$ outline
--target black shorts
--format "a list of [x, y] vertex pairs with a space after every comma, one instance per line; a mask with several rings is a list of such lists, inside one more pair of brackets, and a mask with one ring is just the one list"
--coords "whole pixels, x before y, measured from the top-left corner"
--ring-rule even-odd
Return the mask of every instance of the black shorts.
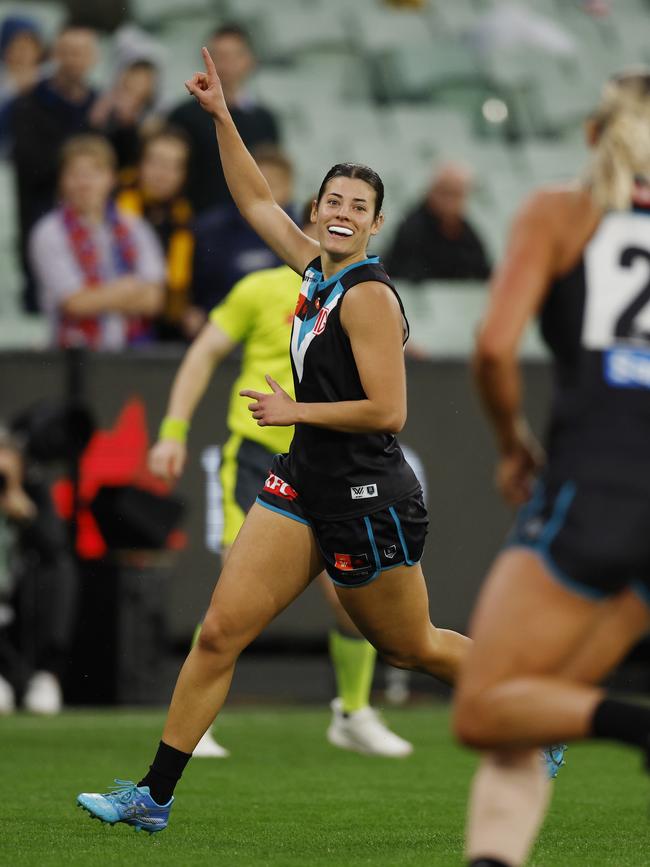
[[342, 520], [327, 520], [310, 515], [302, 507], [299, 494], [286, 479], [286, 472], [279, 456], [275, 457], [269, 476], [256, 501], [261, 505], [311, 527], [328, 573], [335, 584], [345, 587], [358, 587], [369, 583], [378, 577], [381, 572], [403, 565], [413, 565], [421, 559], [428, 526], [428, 517], [421, 490], [416, 494], [375, 511]]
[[244, 521], [246, 515], [255, 501], [260, 488], [267, 476], [273, 459], [273, 453], [260, 444], [233, 434], [223, 448], [220, 470], [220, 477], [222, 489], [223, 525], [221, 543], [223, 547], [232, 545]]
[[650, 605], [650, 493], [629, 485], [593, 480], [572, 480], [547, 473], [538, 482], [531, 498], [520, 510], [507, 544], [511, 546], [522, 546], [535, 551], [558, 581], [583, 596], [593, 599], [605, 598], [630, 586], [646, 602]]

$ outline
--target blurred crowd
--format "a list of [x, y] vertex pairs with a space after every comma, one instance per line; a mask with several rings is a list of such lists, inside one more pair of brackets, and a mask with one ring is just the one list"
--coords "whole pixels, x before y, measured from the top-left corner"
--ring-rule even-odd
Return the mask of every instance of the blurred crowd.
[[[150, 35], [128, 24], [113, 36], [113, 79], [101, 93], [91, 85], [91, 75], [98, 59], [97, 35], [90, 27], [67, 24], [47, 47], [36, 24], [29, 17], [11, 16], [0, 27], [0, 152], [13, 164], [18, 204], [20, 258], [24, 277], [22, 300], [26, 312], [47, 314], [52, 346], [113, 350], [163, 341], [188, 342], [199, 332], [209, 311], [246, 273], [280, 263], [243, 221], [232, 203], [220, 165], [212, 121], [189, 96], [176, 105], [164, 107], [160, 97], [161, 51]], [[471, 186], [471, 171], [449, 164], [438, 171], [420, 206], [406, 217], [388, 257], [395, 275], [415, 282], [434, 278], [483, 279], [490, 270], [481, 242], [464, 217], [465, 201]], [[257, 160], [278, 202], [294, 217], [302, 210], [294, 205], [292, 164], [280, 147], [281, 129], [271, 110], [253, 100], [248, 83], [256, 65], [248, 33], [234, 23], [214, 30], [207, 43], [218, 70], [229, 107], [241, 136]]]

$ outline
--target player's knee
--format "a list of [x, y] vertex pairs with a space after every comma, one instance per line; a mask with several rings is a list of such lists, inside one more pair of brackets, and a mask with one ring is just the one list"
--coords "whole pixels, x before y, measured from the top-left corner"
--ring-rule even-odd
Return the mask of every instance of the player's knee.
[[492, 712], [489, 691], [473, 694], [461, 694], [456, 696], [452, 717], [452, 726], [455, 737], [463, 745], [476, 749], [484, 749], [492, 746], [490, 737]]
[[222, 612], [213, 612], [209, 611], [205, 618], [200, 631], [197, 644], [201, 650], [223, 658], [236, 658], [245, 645], [241, 630], [236, 624], [235, 619]]

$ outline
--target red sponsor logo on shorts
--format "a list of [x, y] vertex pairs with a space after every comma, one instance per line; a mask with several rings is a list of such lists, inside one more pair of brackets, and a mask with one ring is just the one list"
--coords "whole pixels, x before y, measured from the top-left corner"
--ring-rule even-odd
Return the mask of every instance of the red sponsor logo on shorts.
[[348, 571], [352, 569], [352, 560], [351, 555], [336, 553], [334, 554], [335, 560], [335, 568], [342, 571]]
[[355, 555], [343, 554], [334, 552], [335, 568], [341, 571], [352, 571], [365, 568], [369, 566], [368, 556], [365, 554]]
[[264, 491], [271, 493], [289, 500], [295, 500], [299, 494], [286, 482], [272, 472], [267, 479], [264, 486]]

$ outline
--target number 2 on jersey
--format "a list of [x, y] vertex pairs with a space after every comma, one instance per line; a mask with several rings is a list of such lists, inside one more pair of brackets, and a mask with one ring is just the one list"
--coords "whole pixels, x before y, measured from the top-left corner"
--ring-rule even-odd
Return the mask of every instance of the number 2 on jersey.
[[634, 346], [640, 349], [650, 348], [650, 218], [636, 214], [617, 212], [604, 217], [597, 232], [585, 249], [585, 305], [582, 330], [582, 345], [589, 350], [604, 351], [613, 347]]
[[650, 301], [650, 251], [637, 247], [627, 247], [621, 254], [620, 261], [621, 267], [630, 268], [638, 258], [644, 258], [649, 265], [645, 284], [639, 293], [620, 315], [615, 325], [614, 334], [616, 338], [650, 341], [650, 332], [635, 327], [637, 317]]

